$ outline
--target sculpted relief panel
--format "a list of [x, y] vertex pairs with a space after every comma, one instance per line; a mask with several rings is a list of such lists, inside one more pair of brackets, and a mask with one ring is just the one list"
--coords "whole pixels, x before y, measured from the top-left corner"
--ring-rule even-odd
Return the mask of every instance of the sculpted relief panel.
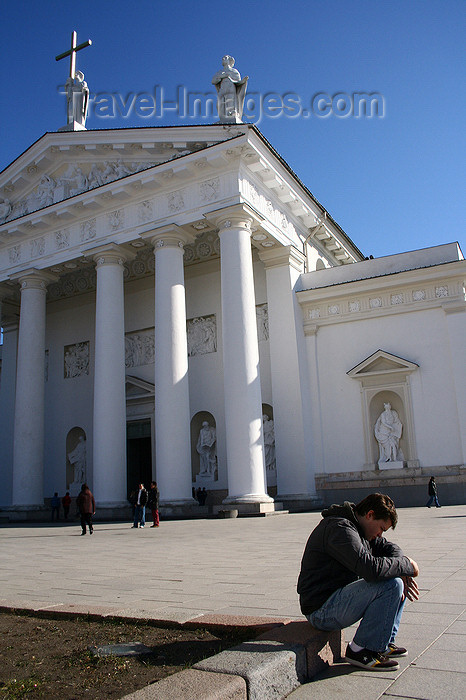
[[217, 327], [215, 314], [194, 318], [187, 320], [187, 330], [188, 352], [188, 357], [216, 352], [217, 350]]
[[89, 341], [79, 343], [65, 346], [64, 349], [64, 377], [65, 379], [78, 377], [89, 374]]
[[126, 368], [131, 368], [151, 364], [153, 364], [155, 359], [155, 345], [154, 328], [151, 328], [125, 334], [125, 364]]
[[125, 176], [139, 172], [154, 166], [155, 162], [133, 163], [125, 163], [120, 159], [115, 162], [106, 161], [102, 163], [95, 163], [80, 167], [75, 164], [70, 164], [63, 175], [52, 177], [44, 173], [39, 183], [26, 198], [12, 205], [8, 199], [3, 198], [0, 207], [0, 224], [40, 209], [81, 193], [112, 182]]

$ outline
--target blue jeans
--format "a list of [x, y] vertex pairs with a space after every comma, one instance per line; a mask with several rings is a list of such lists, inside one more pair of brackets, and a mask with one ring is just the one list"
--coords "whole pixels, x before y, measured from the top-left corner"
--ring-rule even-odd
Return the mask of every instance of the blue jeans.
[[136, 528], [138, 525], [139, 522], [141, 527], [145, 525], [145, 506], [137, 505], [135, 507], [134, 519], [134, 523], [133, 524]]
[[387, 580], [371, 583], [361, 579], [335, 591], [319, 609], [307, 616], [310, 623], [318, 629], [327, 631], [347, 628], [362, 619], [353, 641], [358, 645], [376, 652], [383, 652], [387, 650], [388, 644], [394, 642], [400, 623], [404, 605], [403, 594], [404, 587], [403, 582], [399, 577]]
[[431, 496], [430, 496], [429, 500], [426, 505], [428, 507], [430, 507], [434, 501], [436, 506], [436, 507], [440, 507], [440, 506], [437, 495], [433, 495]]

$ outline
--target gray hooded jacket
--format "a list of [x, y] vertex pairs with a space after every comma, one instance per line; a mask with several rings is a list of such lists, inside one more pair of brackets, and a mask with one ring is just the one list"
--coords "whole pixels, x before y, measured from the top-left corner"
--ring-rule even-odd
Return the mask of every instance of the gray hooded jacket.
[[300, 596], [300, 603], [303, 614], [307, 615], [320, 608], [335, 591], [360, 578], [372, 582], [413, 574], [414, 570], [411, 563], [398, 546], [382, 537], [378, 537], [371, 541], [366, 539], [357, 519], [353, 504], [345, 501], [343, 505], [333, 505], [322, 512], [323, 519], [310, 535], [303, 555], [297, 589]]

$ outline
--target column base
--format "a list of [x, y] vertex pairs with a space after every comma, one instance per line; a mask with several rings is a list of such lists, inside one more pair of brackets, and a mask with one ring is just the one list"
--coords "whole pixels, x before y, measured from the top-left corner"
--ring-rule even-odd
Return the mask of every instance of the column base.
[[[234, 502], [229, 501], [227, 505], [218, 505], [213, 506], [213, 513], [216, 515], [223, 511], [231, 510], [236, 511], [239, 516], [258, 516], [271, 515], [275, 513], [285, 513], [289, 511], [283, 511], [283, 505], [284, 504], [272, 501], [270, 502]], [[223, 503], [225, 504], [227, 499]]]
[[247, 504], [265, 504], [274, 503], [274, 499], [266, 494], [246, 494], [242, 496], [229, 496], [221, 502], [226, 505], [230, 504], [232, 505]]
[[284, 508], [285, 508], [291, 512], [305, 512], [314, 510], [318, 510], [323, 507], [323, 501], [315, 494], [303, 493], [301, 494], [277, 494], [276, 499], [283, 503]]

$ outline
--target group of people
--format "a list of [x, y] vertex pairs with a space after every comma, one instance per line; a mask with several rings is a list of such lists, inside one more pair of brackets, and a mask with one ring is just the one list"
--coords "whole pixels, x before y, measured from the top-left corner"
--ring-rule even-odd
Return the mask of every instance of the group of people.
[[193, 496], [198, 502], [200, 506], [204, 506], [206, 502], [208, 494], [205, 487], [201, 488], [202, 487], [198, 487], [197, 490], [193, 490]]
[[51, 517], [52, 523], [56, 518], [57, 522], [60, 518], [60, 506], [64, 507], [63, 508], [63, 517], [67, 521], [69, 513], [72, 500], [68, 491], [61, 499], [56, 491], [51, 499]]
[[[79, 494], [76, 499], [76, 504], [77, 510], [80, 516], [82, 531], [81, 535], [85, 535], [88, 527], [89, 534], [93, 534], [93, 530], [92, 517], [95, 513], [95, 501], [92, 493], [86, 483], [83, 483]], [[51, 517], [52, 523], [55, 519], [58, 521], [60, 517], [60, 504], [63, 508], [64, 519], [67, 521], [72, 501], [69, 491], [61, 499], [56, 491], [51, 500]]]
[[159, 490], [155, 481], [151, 481], [149, 492], [146, 490], [142, 481], [139, 485], [137, 491], [133, 491], [130, 497], [130, 501], [133, 507], [133, 528], [145, 528], [145, 523], [146, 505], [151, 511], [153, 522], [152, 527], [159, 527], [160, 522], [159, 515]]

